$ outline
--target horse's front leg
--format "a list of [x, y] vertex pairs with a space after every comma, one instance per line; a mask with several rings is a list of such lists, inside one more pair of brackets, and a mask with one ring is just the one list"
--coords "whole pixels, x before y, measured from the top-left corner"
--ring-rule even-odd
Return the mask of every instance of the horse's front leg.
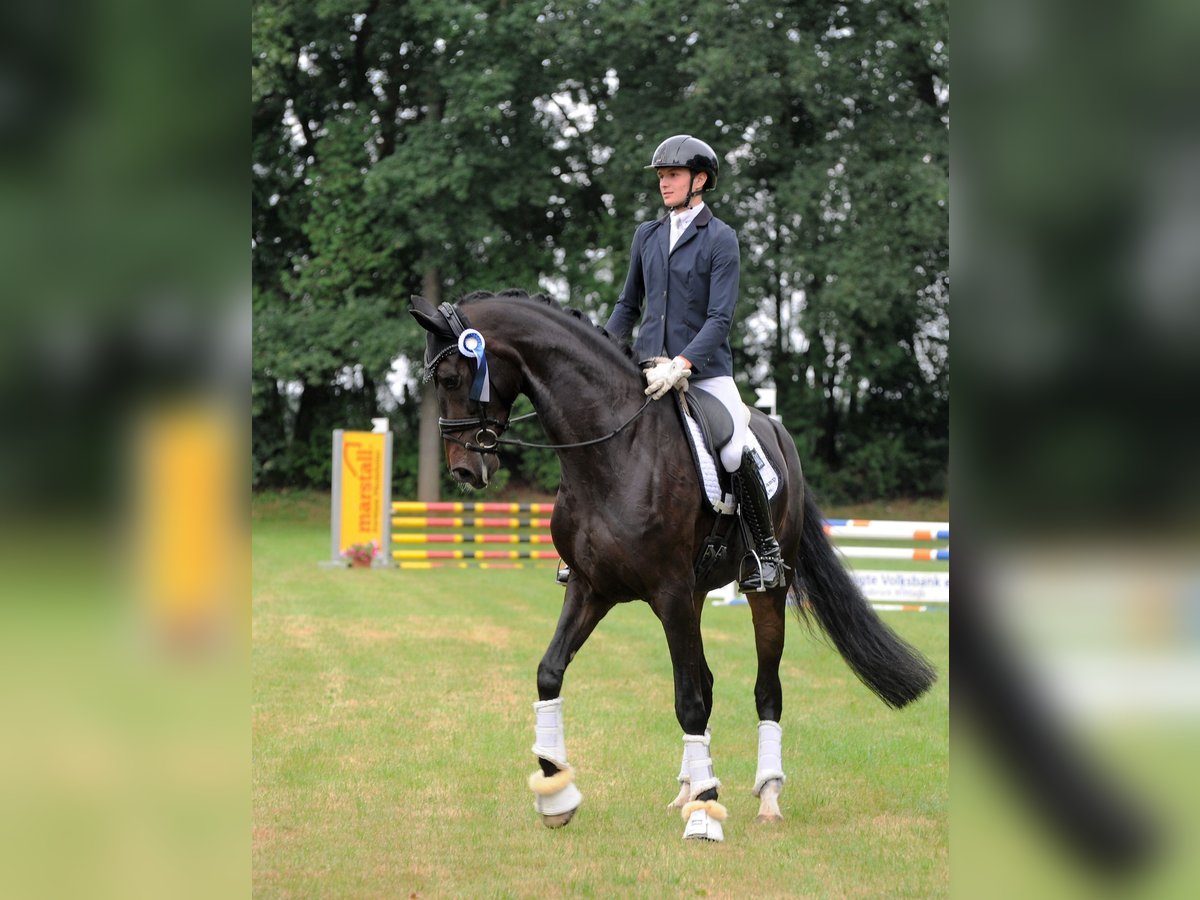
[[[677, 719], [683, 731], [683, 762], [681, 768], [681, 797], [686, 786], [687, 798], [680, 809], [686, 822], [684, 838], [722, 841], [724, 837], [722, 824], [727, 812], [717, 800], [720, 781], [716, 778], [711, 756], [708, 724], [712, 702], [712, 677], [704, 657], [700, 628], [700, 612], [689, 593], [661, 599], [654, 608], [663, 625], [671, 657], [674, 675]], [[688, 781], [683, 781], [685, 771]]]
[[[677, 780], [679, 784], [678, 794], [667, 806], [668, 811], [682, 808], [691, 800], [690, 765], [685, 747]], [[703, 694], [707, 715], [711, 719], [712, 707], [712, 688], [714, 679], [705, 659], [702, 654], [701, 661], [703, 668]], [[708, 594], [706, 590], [696, 591], [693, 597], [693, 603], [697, 616], [701, 615]], [[706, 726], [705, 731], [705, 737], [710, 739], [711, 733], [710, 728]]]
[[573, 768], [568, 764], [563, 725], [561, 688], [567, 666], [599, 622], [614, 604], [596, 597], [583, 579], [573, 578], [568, 585], [556, 631], [538, 667], [537, 678], [539, 701], [535, 703], [535, 742], [531, 750], [538, 759], [540, 768], [529, 777], [529, 785], [535, 794], [534, 807], [542, 816], [543, 825], [552, 828], [562, 827], [570, 821], [583, 798], [575, 784]]

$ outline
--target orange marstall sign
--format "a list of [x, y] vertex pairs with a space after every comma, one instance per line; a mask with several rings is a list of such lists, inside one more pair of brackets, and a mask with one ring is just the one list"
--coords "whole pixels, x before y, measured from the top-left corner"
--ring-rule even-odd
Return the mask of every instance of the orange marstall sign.
[[381, 558], [386, 559], [390, 537], [390, 497], [391, 433], [381, 433], [338, 430], [334, 432], [334, 488], [332, 553], [335, 559], [349, 545], [375, 542], [380, 548]]

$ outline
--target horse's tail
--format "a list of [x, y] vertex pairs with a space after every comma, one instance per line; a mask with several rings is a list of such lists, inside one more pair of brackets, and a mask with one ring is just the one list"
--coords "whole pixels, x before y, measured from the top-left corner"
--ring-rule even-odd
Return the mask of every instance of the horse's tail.
[[881, 620], [868, 602], [836, 553], [823, 528], [823, 517], [808, 486], [804, 485], [804, 513], [799, 557], [796, 561], [798, 602], [797, 612], [803, 622], [810, 612], [858, 678], [888, 705], [898, 709], [918, 698], [933, 684], [937, 676], [931, 664], [916, 650], [904, 641]]

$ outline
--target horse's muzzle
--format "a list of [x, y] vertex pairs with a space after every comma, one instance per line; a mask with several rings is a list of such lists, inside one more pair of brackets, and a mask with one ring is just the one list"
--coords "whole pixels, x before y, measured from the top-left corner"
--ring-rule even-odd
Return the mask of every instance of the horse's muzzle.
[[452, 476], [457, 482], [476, 488], [484, 488], [488, 485], [491, 476], [499, 466], [499, 459], [493, 454], [485, 455], [465, 450], [461, 448], [454, 448], [458, 451], [450, 455], [448, 466]]
[[485, 487], [487, 483], [486, 476], [486, 467], [483, 467], [482, 473], [476, 473], [466, 466], [456, 466], [451, 469], [451, 472], [456, 481], [467, 484], [473, 487], [480, 488]]

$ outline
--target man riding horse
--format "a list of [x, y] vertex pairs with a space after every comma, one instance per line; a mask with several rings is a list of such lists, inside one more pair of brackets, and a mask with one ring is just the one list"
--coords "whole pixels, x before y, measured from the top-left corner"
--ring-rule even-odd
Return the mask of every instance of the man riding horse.
[[666, 358], [645, 370], [646, 394], [658, 400], [683, 382], [718, 399], [733, 420], [733, 436], [720, 452], [721, 465], [729, 473], [741, 513], [756, 546], [740, 569], [739, 587], [744, 593], [778, 587], [785, 582], [785, 568], [775, 534], [765, 485], [747, 444], [750, 417], [734, 381], [729, 334], [738, 297], [740, 258], [737, 235], [726, 223], [713, 215], [701, 196], [716, 188], [719, 171], [718, 157], [707, 143], [689, 135], [675, 135], [664, 140], [655, 150], [648, 168], [655, 168], [667, 216], [639, 225], [632, 242], [628, 275], [605, 330], [621, 340], [628, 339], [635, 324], [642, 319], [633, 351], [643, 360]]

